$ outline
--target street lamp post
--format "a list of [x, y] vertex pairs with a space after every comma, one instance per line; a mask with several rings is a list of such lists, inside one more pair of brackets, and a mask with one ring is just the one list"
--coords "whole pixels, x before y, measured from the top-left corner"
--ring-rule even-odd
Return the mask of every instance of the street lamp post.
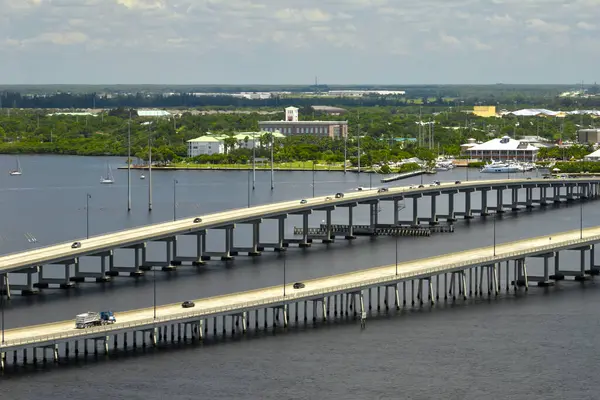
[[89, 199], [91, 199], [91, 195], [88, 193], [87, 192], [86, 201], [86, 236], [89, 240], [90, 233], [89, 228]]
[[176, 185], [178, 184], [178, 180], [174, 178], [173, 183], [173, 221], [177, 220], [176, 219], [176, 204], [177, 206], [176, 199]]
[[250, 208], [250, 178], [251, 172], [249, 169], [248, 173], [247, 184], [247, 194], [248, 208]]

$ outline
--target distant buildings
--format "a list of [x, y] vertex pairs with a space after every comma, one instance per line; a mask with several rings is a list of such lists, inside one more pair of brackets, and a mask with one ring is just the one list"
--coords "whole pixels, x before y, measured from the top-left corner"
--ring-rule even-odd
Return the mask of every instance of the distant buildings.
[[137, 110], [137, 115], [140, 117], [170, 117], [173, 115], [169, 112], [164, 110]]
[[279, 121], [259, 121], [259, 127], [261, 131], [273, 132], [278, 131], [286, 136], [291, 136], [310, 135], [322, 137], [337, 138], [347, 137], [348, 133], [348, 121], [300, 121], [299, 118], [298, 108], [294, 107], [287, 107], [285, 110], [285, 120]]
[[465, 154], [472, 158], [484, 160], [514, 160], [532, 162], [536, 161], [539, 148], [526, 141], [512, 139], [507, 136], [493, 139], [484, 143], [475, 143], [471, 142], [461, 146]]
[[271, 134], [275, 138], [284, 138], [285, 136], [278, 132], [271, 132], [261, 131], [259, 132], [241, 132], [234, 135], [215, 135], [208, 133], [206, 135], [193, 139], [187, 141], [188, 149], [187, 153], [189, 158], [203, 155], [224, 154], [227, 146], [227, 139], [232, 138], [233, 148], [241, 148], [250, 149], [261, 146], [261, 139], [263, 147], [269, 147], [269, 143], [265, 143], [263, 138], [265, 134]]
[[578, 142], [581, 144], [593, 144], [600, 143], [600, 129], [581, 129], [577, 131]]
[[497, 115], [495, 106], [474, 106], [473, 113], [475, 115], [481, 117], [489, 118], [490, 117], [496, 117]]
[[188, 147], [188, 157], [195, 157], [201, 155], [224, 154], [224, 143], [216, 138], [207, 135], [196, 138], [187, 141]]

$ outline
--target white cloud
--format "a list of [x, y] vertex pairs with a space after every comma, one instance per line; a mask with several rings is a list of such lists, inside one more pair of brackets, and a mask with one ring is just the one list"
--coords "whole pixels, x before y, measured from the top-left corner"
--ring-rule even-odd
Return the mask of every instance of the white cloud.
[[596, 25], [591, 23], [583, 22], [585, 21], [579, 21], [576, 26], [580, 29], [588, 31], [593, 31], [597, 29]]
[[[494, 50], [494, 59], [517, 59], [526, 55], [532, 70], [559, 48], [565, 59], [576, 59], [590, 52], [581, 43], [596, 43], [597, 21], [600, 17], [600, 0], [421, 0], [407, 4], [398, 0], [305, 0], [298, 2], [287, 0], [0, 0], [0, 45], [3, 57], [15, 59], [15, 64], [31, 64], [42, 55], [49, 61], [67, 51], [75, 57], [67, 67], [40, 69], [40, 74], [65, 82], [85, 69], [104, 82], [114, 81], [109, 74], [120, 74], [122, 69], [106, 68], [114, 60], [146, 72], [153, 78], [172, 66], [167, 60], [177, 60], [178, 65], [189, 67], [178, 74], [168, 74], [189, 81], [197, 81], [196, 65], [205, 76], [216, 76], [223, 80], [230, 79], [228, 73], [245, 82], [275, 79], [280, 75], [261, 66], [276, 61], [281, 70], [297, 76], [331, 70], [331, 76], [356, 76], [357, 81], [368, 81], [373, 65], [356, 61], [377, 60], [375, 64], [390, 67], [389, 75], [376, 74], [393, 82], [395, 75], [391, 68], [402, 58], [404, 63], [414, 60], [413, 70], [404, 71], [416, 77], [426, 74], [420, 65], [456, 64], [456, 74], [471, 77], [469, 70], [481, 63], [481, 51]], [[0, 76], [16, 76], [22, 73], [18, 68], [0, 62]], [[123, 80], [142, 79], [139, 73], [126, 76]], [[97, 56], [98, 60], [84, 68], [85, 62]], [[340, 65], [344, 66], [342, 74], [338, 70]], [[529, 42], [536, 46], [521, 46]]]

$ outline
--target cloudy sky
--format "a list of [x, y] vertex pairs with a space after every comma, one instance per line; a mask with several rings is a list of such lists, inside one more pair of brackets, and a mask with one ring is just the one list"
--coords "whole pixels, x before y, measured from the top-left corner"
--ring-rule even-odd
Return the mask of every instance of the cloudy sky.
[[377, 83], [400, 84], [445, 83], [567, 83], [600, 81], [600, 0], [228, 0], [0, 0], [0, 83], [87, 83], [94, 84], [137, 83], [164, 83], [183, 84], [222, 83], [311, 84], [317, 75], [321, 83]]

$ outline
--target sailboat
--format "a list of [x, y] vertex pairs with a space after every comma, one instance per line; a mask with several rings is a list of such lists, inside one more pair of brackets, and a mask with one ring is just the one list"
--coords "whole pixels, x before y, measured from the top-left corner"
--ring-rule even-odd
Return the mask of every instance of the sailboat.
[[143, 173], [140, 175], [140, 179], [143, 180], [145, 179], [145, 175]]
[[18, 176], [22, 175], [22, 169], [21, 171], [20, 161], [18, 157], [16, 159], [16, 169], [14, 170], [9, 171], [9, 174], [12, 176]]
[[107, 172], [106, 177], [101, 177], [100, 182], [102, 184], [113, 184], [114, 182], [114, 178], [113, 178], [111, 170], [109, 165], [107, 162]]

